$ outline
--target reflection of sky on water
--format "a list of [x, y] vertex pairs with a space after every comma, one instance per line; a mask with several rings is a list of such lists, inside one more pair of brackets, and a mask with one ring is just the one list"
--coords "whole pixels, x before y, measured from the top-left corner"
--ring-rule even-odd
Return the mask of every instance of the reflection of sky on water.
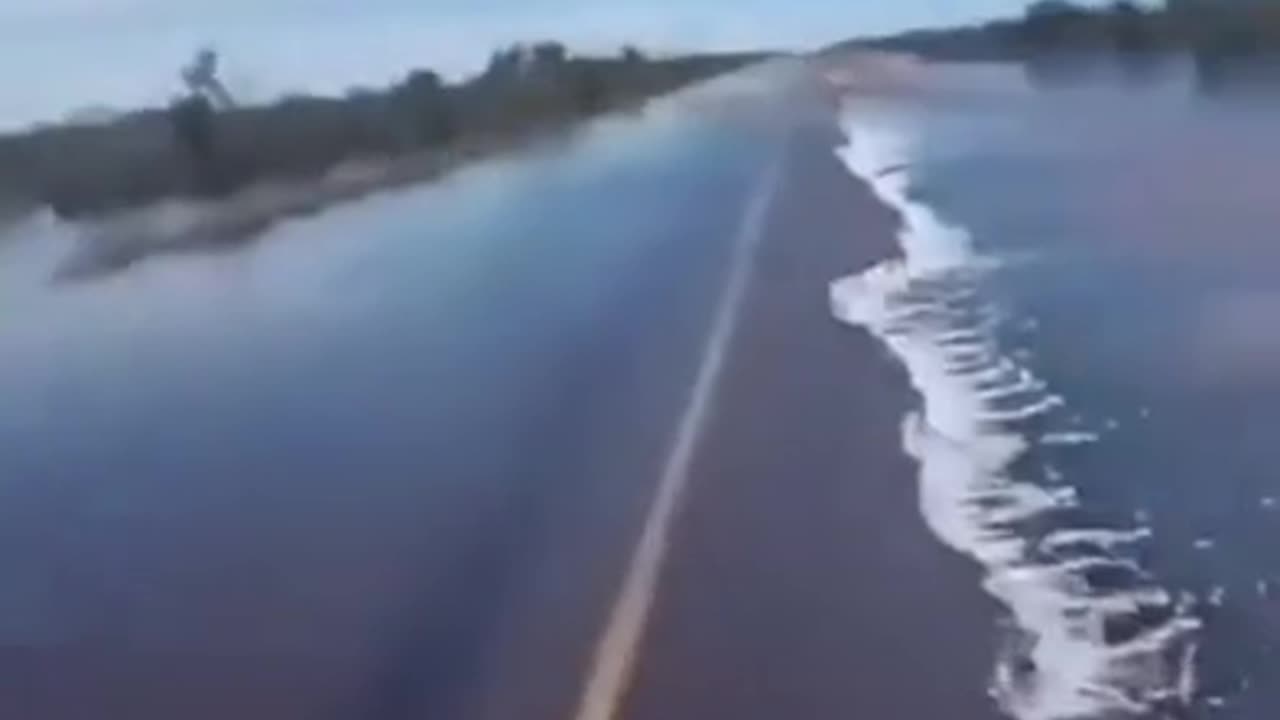
[[[562, 388], [591, 382], [597, 343], [612, 348], [638, 328], [642, 339], [683, 323], [714, 283], [742, 200], [769, 150], [756, 129], [709, 119], [705, 97], [686, 113], [675, 99], [641, 118], [625, 115], [507, 158], [477, 165], [430, 185], [389, 193], [278, 227], [260, 241], [225, 253], [155, 256], [123, 272], [90, 281], [50, 286], [48, 278], [66, 251], [65, 227], [38, 217], [0, 237], [0, 577], [0, 644], [30, 646], [103, 638], [137, 647], [308, 647], [359, 640], [371, 606], [398, 597], [404, 577], [421, 571], [422, 545], [539, 477], [530, 463], [573, 463], [546, 451], [545, 432], [558, 438]], [[349, 576], [358, 598], [333, 590], [334, 572]]]

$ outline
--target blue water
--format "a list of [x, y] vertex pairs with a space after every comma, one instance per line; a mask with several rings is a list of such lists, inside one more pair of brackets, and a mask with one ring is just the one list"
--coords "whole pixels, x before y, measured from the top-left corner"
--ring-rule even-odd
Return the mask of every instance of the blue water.
[[[540, 583], [575, 568], [614, 567], [652, 470], [634, 459], [658, 456], [694, 370], [747, 193], [774, 152], [760, 128], [724, 121], [709, 90], [693, 105], [678, 99], [464, 171], [429, 186], [392, 193], [278, 227], [253, 244], [226, 253], [159, 255], [102, 279], [56, 284], [49, 280], [74, 241], [72, 230], [47, 217], [33, 217], [0, 238], [0, 667], [17, 668], [0, 701], [51, 714], [65, 700], [21, 685], [34, 657], [75, 696], [77, 657], [185, 657], [164, 667], [136, 666], [137, 677], [188, 672], [186, 702], [215, 704], [198, 694], [240, 665], [280, 658], [339, 665], [348, 681], [370, 682], [367, 717], [421, 715], [423, 707], [383, 707], [413, 698], [440, 712], [482, 674], [477, 664], [500, 653], [504, 629], [539, 609]], [[555, 594], [571, 631], [596, 627], [581, 617], [599, 578], [579, 577]], [[257, 679], [284, 692], [292, 669]], [[122, 698], [164, 690], [120, 687]], [[318, 703], [328, 681], [312, 679]], [[635, 453], [601, 458], [611, 446]]]
[[1021, 461], [1020, 473], [1046, 485], [1063, 482], [1077, 489], [1080, 507], [1059, 523], [1091, 527], [1149, 527], [1153, 535], [1130, 552], [1173, 595], [1187, 598], [1204, 625], [1197, 637], [1195, 700], [1185, 710], [1152, 710], [1149, 717], [1275, 718], [1280, 711], [1280, 564], [1274, 550], [1280, 546], [1280, 324], [1280, 245], [1276, 242], [1280, 211], [1272, 192], [1280, 181], [1273, 130], [1280, 121], [1280, 109], [1263, 98], [1199, 97], [1174, 85], [1142, 91], [1095, 88], [1056, 94], [971, 93], [966, 102], [897, 100], [894, 107], [921, 129], [922, 144], [913, 173], [915, 194], [943, 217], [970, 230], [977, 251], [1000, 262], [984, 282], [983, 293], [1002, 309], [1001, 343], [1066, 400], [1064, 412], [1055, 420], [1099, 435], [1098, 442], [1062, 447], [1037, 447]]

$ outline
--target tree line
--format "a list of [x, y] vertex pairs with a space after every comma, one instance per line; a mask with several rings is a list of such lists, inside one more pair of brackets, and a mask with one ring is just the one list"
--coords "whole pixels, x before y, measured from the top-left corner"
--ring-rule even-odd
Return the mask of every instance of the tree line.
[[1083, 5], [1061, 0], [1043, 0], [1030, 6], [1022, 17], [1000, 20], [970, 27], [912, 32], [859, 44], [914, 52], [930, 58], [952, 60], [1015, 60], [1040, 63], [1064, 56], [1109, 56], [1125, 62], [1139, 62], [1152, 56], [1190, 52], [1203, 72], [1236, 59], [1248, 61], [1280, 52], [1280, 3], [1263, 0], [1170, 0], [1157, 7], [1124, 0], [1104, 6]]
[[201, 92], [192, 91], [168, 108], [137, 111], [105, 124], [52, 126], [0, 137], [0, 202], [51, 206], [60, 216], [72, 218], [95, 215], [175, 196], [204, 197], [227, 195], [262, 180], [316, 177], [349, 159], [391, 157], [445, 148], [463, 141], [505, 140], [637, 102], [762, 59], [758, 54], [704, 55], [651, 59], [631, 48], [614, 57], [574, 57], [560, 43], [546, 42], [495, 51], [485, 71], [464, 82], [448, 83], [432, 70], [414, 70], [387, 89], [353, 91], [345, 97], [293, 96], [263, 107], [219, 107]]

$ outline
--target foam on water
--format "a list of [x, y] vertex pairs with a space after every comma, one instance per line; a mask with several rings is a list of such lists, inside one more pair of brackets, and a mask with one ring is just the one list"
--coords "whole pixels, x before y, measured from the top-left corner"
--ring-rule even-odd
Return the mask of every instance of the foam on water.
[[1195, 691], [1194, 664], [1196, 621], [1185, 599], [1173, 598], [1125, 552], [1150, 534], [1146, 528], [1061, 527], [1043, 532], [1081, 504], [1070, 486], [1049, 487], [1017, 477], [1013, 462], [1040, 442], [1079, 443], [1099, 440], [1081, 433], [1044, 436], [1018, 427], [1032, 421], [1042, 424], [1057, 416], [1065, 402], [999, 345], [993, 320], [999, 315], [983, 298], [982, 281], [996, 265], [975, 252], [969, 232], [945, 221], [910, 194], [914, 134], [897, 120], [847, 108], [843, 120], [849, 143], [837, 152], [851, 171], [869, 184], [878, 199], [899, 213], [902, 256], [832, 284], [832, 309], [838, 319], [870, 331], [905, 365], [923, 407], [903, 420], [903, 449], [918, 462], [921, 510], [928, 526], [945, 544], [977, 560], [984, 569], [983, 587], [1008, 610], [1008, 631], [993, 674], [991, 693], [1004, 711], [1020, 720], [1064, 720], [1163, 717], [1192, 702]]
[[1098, 433], [1073, 431], [1048, 433], [1041, 437], [1041, 443], [1044, 445], [1079, 445], [1088, 444], [1096, 442], [1100, 439]]

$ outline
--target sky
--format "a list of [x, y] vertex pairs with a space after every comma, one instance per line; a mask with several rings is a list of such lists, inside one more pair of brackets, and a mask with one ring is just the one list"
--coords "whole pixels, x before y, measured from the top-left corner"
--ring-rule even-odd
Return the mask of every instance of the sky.
[[166, 103], [179, 91], [178, 70], [199, 48], [212, 45], [223, 56], [223, 78], [234, 93], [248, 101], [264, 101], [289, 92], [340, 93], [352, 87], [385, 85], [414, 67], [431, 67], [454, 79], [478, 70], [494, 48], [520, 41], [554, 38], [582, 51], [611, 51], [627, 43], [658, 51], [761, 48], [809, 49], [847, 38], [921, 26], [949, 24], [1019, 12], [1026, 0], [0, 0], [0, 128], [9, 129], [62, 118], [88, 108], [129, 108]]

